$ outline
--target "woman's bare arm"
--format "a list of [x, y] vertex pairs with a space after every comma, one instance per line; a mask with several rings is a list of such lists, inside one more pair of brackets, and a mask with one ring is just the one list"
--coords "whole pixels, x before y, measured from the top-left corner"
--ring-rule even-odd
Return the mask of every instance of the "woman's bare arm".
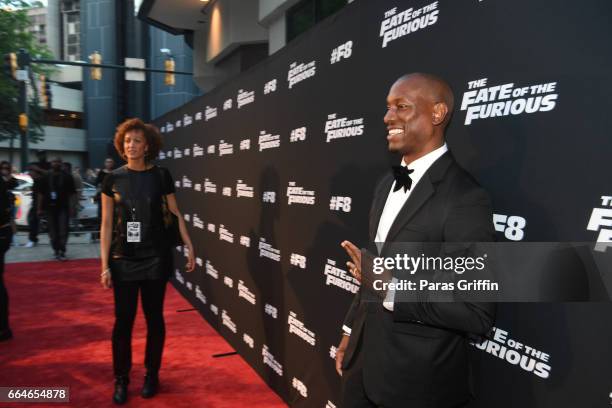
[[113, 198], [103, 193], [101, 194], [102, 218], [100, 228], [100, 246], [101, 268], [102, 272], [109, 268], [109, 255], [112, 237], [112, 228], [113, 216], [114, 202]]
[[166, 195], [169, 210], [178, 217], [179, 226], [179, 230], [181, 235], [181, 239], [188, 250], [188, 262], [186, 268], [188, 272], [194, 271], [195, 266], [195, 256], [192, 243], [190, 238], [183, 218], [178, 207], [177, 201], [174, 193]]

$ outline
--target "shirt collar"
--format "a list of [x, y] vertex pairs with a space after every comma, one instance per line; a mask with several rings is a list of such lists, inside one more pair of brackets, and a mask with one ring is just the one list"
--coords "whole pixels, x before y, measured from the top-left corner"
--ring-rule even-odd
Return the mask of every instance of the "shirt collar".
[[446, 142], [442, 146], [430, 152], [407, 165], [402, 158], [401, 166], [406, 167], [413, 170], [425, 172], [435, 161], [448, 151], [448, 148]]

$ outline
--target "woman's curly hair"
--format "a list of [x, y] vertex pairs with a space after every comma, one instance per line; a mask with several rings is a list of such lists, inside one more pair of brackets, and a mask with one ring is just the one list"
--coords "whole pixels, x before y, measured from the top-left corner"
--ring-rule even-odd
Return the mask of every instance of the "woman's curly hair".
[[127, 161], [127, 158], [124, 151], [124, 144], [125, 136], [128, 132], [136, 130], [142, 132], [145, 138], [147, 146], [147, 152], [145, 156], [145, 161], [148, 162], [157, 158], [162, 147], [162, 137], [157, 127], [151, 124], [145, 124], [140, 118], [132, 118], [126, 120], [117, 126], [117, 129], [114, 138], [114, 146], [121, 158]]

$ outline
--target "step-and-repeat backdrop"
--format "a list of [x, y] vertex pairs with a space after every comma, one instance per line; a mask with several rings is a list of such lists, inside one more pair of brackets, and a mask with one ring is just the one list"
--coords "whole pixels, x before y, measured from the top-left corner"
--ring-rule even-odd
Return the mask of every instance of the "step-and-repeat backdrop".
[[[493, 222], [501, 241], [610, 241], [612, 237], [612, 102], [611, 3], [607, 0], [580, 2], [565, 0], [451, 0], [441, 1], [357, 0], [249, 71], [157, 120], [166, 142], [158, 164], [168, 167], [175, 178], [178, 201], [196, 248], [197, 266], [193, 273], [185, 273], [178, 247], [174, 285], [284, 400], [296, 407], [339, 407], [340, 380], [334, 369], [335, 350], [341, 336], [341, 323], [358, 285], [345, 268], [346, 256], [339, 244], [344, 239], [366, 245], [368, 212], [376, 180], [400, 159], [386, 152], [385, 99], [392, 82], [406, 72], [432, 72], [448, 80], [455, 90], [456, 108], [447, 141], [456, 159], [490, 191], [494, 206]], [[478, 407], [600, 407], [610, 405], [612, 388], [612, 308], [609, 302], [549, 304], [501, 304], [494, 338], [473, 348]], [[585, 283], [590, 298], [605, 298], [610, 288], [595, 279]]]

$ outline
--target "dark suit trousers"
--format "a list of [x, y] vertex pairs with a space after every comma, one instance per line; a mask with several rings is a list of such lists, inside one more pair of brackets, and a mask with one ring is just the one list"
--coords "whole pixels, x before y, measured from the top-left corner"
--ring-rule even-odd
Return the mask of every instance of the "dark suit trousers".
[[125, 281], [113, 282], [115, 305], [115, 323], [112, 336], [113, 366], [115, 376], [128, 376], [132, 363], [131, 342], [133, 326], [137, 310], [138, 294], [140, 290], [142, 306], [147, 326], [147, 336], [145, 354], [145, 367], [149, 373], [157, 374], [161, 366], [162, 356], [165, 338], [165, 324], [163, 314], [163, 306], [167, 280], [162, 278], [157, 280]]
[[37, 205], [33, 202], [31, 207], [28, 213], [27, 218], [29, 230], [29, 241], [36, 243], [38, 242], [39, 224], [39, 218], [37, 214]]
[[[343, 371], [342, 379], [341, 404], [341, 408], [392, 408], [401, 407], [410, 408], [413, 406], [410, 401], [404, 404], [393, 405], [393, 407], [381, 406], [378, 405], [367, 397], [363, 380], [363, 360], [362, 339], [360, 339], [354, 355], [349, 367]], [[444, 408], [466, 408], [470, 406], [470, 402], [466, 402], [458, 405], [450, 406]]]
[[362, 338], [360, 338], [352, 360], [349, 366], [343, 372], [342, 377], [341, 408], [377, 408], [377, 405], [374, 403], [367, 397], [363, 381], [363, 367]]
[[47, 220], [49, 236], [50, 238], [52, 247], [56, 254], [66, 252], [66, 245], [68, 236], [69, 220], [69, 209], [67, 208], [51, 208], [47, 210]]

